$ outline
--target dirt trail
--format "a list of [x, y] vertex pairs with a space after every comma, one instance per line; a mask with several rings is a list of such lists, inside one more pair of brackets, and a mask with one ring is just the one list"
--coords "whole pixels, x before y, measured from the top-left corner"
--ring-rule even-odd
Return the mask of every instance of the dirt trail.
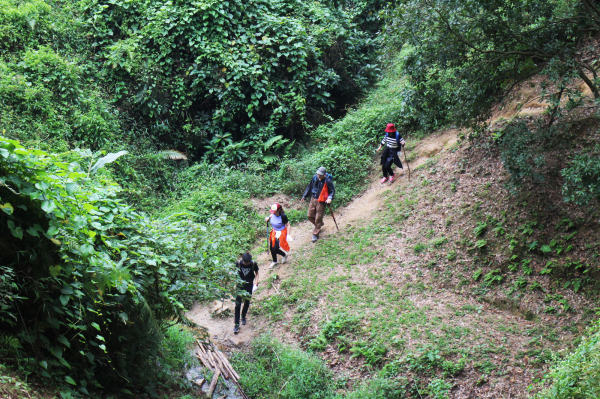
[[[210, 306], [197, 304], [185, 315], [191, 320], [201, 326], [205, 327], [213, 340], [225, 346], [232, 347], [238, 347], [250, 342], [255, 335], [257, 327], [250, 316], [247, 325], [241, 327], [239, 334], [233, 334], [233, 317], [234, 303], [226, 301], [224, 306], [229, 307], [231, 315], [227, 317], [212, 317], [212, 311], [216, 304]], [[381, 194], [391, 189], [392, 185], [402, 185], [408, 183], [408, 170], [405, 165], [404, 169], [396, 170], [397, 181], [393, 183], [380, 184], [381, 177], [379, 172], [371, 177], [372, 182], [368, 189], [354, 199], [346, 206], [335, 211], [336, 220], [340, 229], [339, 233], [343, 233], [344, 229], [357, 220], [368, 219], [372, 217], [372, 211], [381, 206]], [[294, 263], [294, 255], [304, 246], [311, 245], [312, 231], [312, 224], [306, 221], [292, 227], [291, 235], [293, 239], [290, 243], [291, 250], [287, 263], [276, 267], [272, 270], [268, 269], [271, 259], [264, 249], [266, 244], [259, 246], [262, 250], [256, 258], [260, 268], [260, 279], [263, 283], [255, 296], [258, 299], [275, 294], [276, 288], [265, 289], [267, 279], [271, 273], [276, 273], [280, 279], [289, 276]], [[410, 162], [412, 180], [418, 175], [417, 168], [422, 165], [429, 159], [457, 142], [458, 130], [448, 130], [439, 135], [429, 137], [417, 143], [411, 154], [417, 154]], [[320, 235], [320, 239], [327, 239], [328, 235], [336, 233], [335, 225], [328, 210], [325, 219], [325, 224]]]

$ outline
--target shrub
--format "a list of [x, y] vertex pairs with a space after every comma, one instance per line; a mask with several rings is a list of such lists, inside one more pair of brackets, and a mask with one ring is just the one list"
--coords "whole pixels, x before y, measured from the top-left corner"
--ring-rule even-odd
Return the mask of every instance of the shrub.
[[[97, 50], [105, 61], [104, 72], [111, 81], [116, 99], [133, 114], [167, 130], [174, 145], [191, 150], [197, 158], [207, 151], [213, 158], [228, 164], [236, 164], [247, 157], [249, 151], [258, 153], [261, 158], [272, 162], [274, 146], [264, 144], [285, 132], [289, 139], [296, 139], [309, 124], [310, 116], [344, 106], [358, 95], [376, 78], [375, 49], [378, 43], [371, 39], [369, 34], [360, 30], [347, 11], [330, 9], [327, 3], [289, 0], [247, 2], [242, 0], [197, 2], [186, 0], [166, 4], [162, 1], [146, 0], [133, 3], [119, 0], [106, 5], [100, 0], [85, 0], [84, 4], [89, 32], [95, 39]], [[287, 146], [281, 146], [279, 154], [285, 154]]]
[[564, 179], [564, 183], [562, 191], [566, 202], [573, 202], [579, 205], [586, 205], [597, 201], [600, 197], [600, 160], [597, 155], [585, 154], [579, 154], [574, 157], [569, 166], [561, 171], [561, 173]]
[[[229, 265], [201, 257], [207, 247], [218, 248], [220, 240], [208, 237], [202, 243], [183, 234], [203, 229], [201, 225], [188, 221], [152, 220], [115, 198], [120, 189], [102, 173], [89, 177], [96, 168], [80, 167], [93, 154], [84, 152], [58, 155], [23, 148], [18, 142], [0, 137], [0, 225], [9, 227], [0, 229], [0, 262], [12, 270], [16, 287], [12, 292], [21, 297], [19, 309], [30, 333], [25, 351], [32, 347], [41, 358], [39, 363], [28, 358], [28, 367], [86, 394], [90, 388], [116, 382], [121, 386], [132, 386], [152, 377], [144, 366], [156, 357], [162, 324], [167, 319], [180, 319], [183, 306], [179, 299], [191, 294], [205, 298], [216, 297], [231, 279]], [[16, 333], [7, 322], [2, 322], [0, 332]], [[13, 313], [14, 299], [1, 314]]]
[[583, 339], [577, 348], [563, 360], [557, 362], [544, 379], [549, 385], [539, 393], [533, 397], [537, 399], [549, 398], [558, 399], [579, 399], [600, 397], [600, 323], [596, 322], [588, 331], [588, 336]]

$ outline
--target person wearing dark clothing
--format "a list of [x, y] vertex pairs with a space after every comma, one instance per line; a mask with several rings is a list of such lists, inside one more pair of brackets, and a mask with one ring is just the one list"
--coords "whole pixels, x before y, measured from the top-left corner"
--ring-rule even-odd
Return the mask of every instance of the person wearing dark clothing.
[[269, 267], [270, 269], [274, 267], [278, 264], [277, 255], [281, 255], [282, 257], [281, 264], [286, 263], [287, 259], [287, 254], [281, 250], [290, 251], [290, 248], [288, 242], [288, 237], [291, 241], [291, 229], [288, 218], [283, 210], [282, 206], [277, 203], [272, 205], [269, 216], [265, 218], [265, 221], [269, 221], [272, 227], [269, 237], [269, 245], [273, 261]]
[[382, 140], [380, 145], [376, 151], [378, 152], [385, 144], [385, 148], [382, 154], [380, 163], [382, 166], [383, 177], [381, 181], [382, 184], [388, 181], [388, 175], [390, 183], [394, 181], [395, 175], [392, 166], [394, 164], [403, 169], [399, 156], [401, 149], [405, 142], [401, 135], [397, 131], [393, 123], [388, 123], [385, 131], [386, 133]]
[[333, 199], [335, 194], [335, 190], [331, 176], [326, 173], [325, 167], [320, 167], [309, 183], [302, 197], [301, 202], [303, 202], [310, 194], [311, 198], [309, 205], [308, 219], [314, 226], [312, 240], [312, 242], [316, 242], [319, 238], [318, 236], [323, 225], [323, 216], [324, 218], [326, 204], [330, 204]]
[[[259, 277], [259, 271], [258, 264], [252, 260], [252, 256], [248, 253], [244, 253], [242, 256], [242, 260], [236, 262], [239, 278], [245, 282], [241, 285], [238, 285], [238, 289], [245, 291], [249, 295], [238, 295], [236, 298], [236, 302], [234, 316], [234, 332], [236, 335], [239, 331], [240, 317], [240, 309], [241, 311], [241, 321], [242, 325], [246, 325], [246, 316], [249, 308], [251, 296], [257, 289]], [[243, 310], [241, 307], [243, 301], [244, 303]]]

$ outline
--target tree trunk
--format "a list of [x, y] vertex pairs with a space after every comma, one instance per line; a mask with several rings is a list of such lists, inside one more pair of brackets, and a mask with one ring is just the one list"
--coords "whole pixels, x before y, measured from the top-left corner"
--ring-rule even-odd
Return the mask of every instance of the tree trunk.
[[581, 79], [585, 82], [593, 93], [596, 100], [600, 99], [600, 92], [598, 88], [587, 76], [584, 71], [580, 68], [578, 70], [578, 74]]

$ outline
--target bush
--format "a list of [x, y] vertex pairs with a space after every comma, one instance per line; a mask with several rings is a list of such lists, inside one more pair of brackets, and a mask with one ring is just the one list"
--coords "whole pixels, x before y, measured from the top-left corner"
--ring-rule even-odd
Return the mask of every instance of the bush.
[[[119, 0], [107, 4], [97, 0], [86, 0], [84, 4], [88, 20], [89, 33], [94, 36], [116, 99], [133, 114], [168, 131], [170, 142], [193, 153], [196, 160], [205, 152], [229, 165], [247, 158], [248, 151], [256, 152], [269, 162], [273, 159], [273, 147], [264, 144], [285, 133], [291, 141], [300, 137], [310, 120], [351, 102], [374, 80], [378, 71], [375, 64], [376, 41], [359, 29], [349, 13], [331, 8], [324, 2], [303, 2], [298, 0], [206, 1], [199, 3], [189, 0], [169, 3], [153, 0], [131, 2]], [[279, 153], [286, 153], [286, 146], [281, 146]]]
[[533, 397], [537, 399], [549, 398], [556, 399], [583, 399], [600, 397], [600, 323], [596, 321], [588, 331], [588, 336], [583, 338], [581, 342], [577, 348], [563, 360], [556, 363], [555, 365], [545, 377], [545, 382], [551, 384]]
[[184, 327], [180, 325], [174, 325], [166, 329], [163, 340], [160, 346], [161, 364], [165, 370], [172, 373], [180, 376], [184, 374], [185, 370], [198, 363], [197, 358], [192, 355], [196, 342], [196, 337]]
[[[230, 265], [203, 256], [208, 246], [217, 251], [220, 244], [219, 238], [207, 237], [201, 242], [193, 238], [193, 233], [204, 226], [188, 221], [152, 220], [117, 199], [119, 188], [102, 173], [94, 175], [96, 168], [81, 168], [92, 154], [88, 152], [77, 152], [59, 155], [26, 149], [17, 142], [0, 137], [0, 225], [9, 227], [0, 229], [0, 263], [11, 269], [16, 287], [9, 281], [13, 297], [11, 302], [3, 301], [1, 331], [28, 343], [22, 350], [27, 352], [32, 346], [40, 358], [38, 363], [28, 352], [27, 367], [85, 394], [89, 388], [103, 386], [135, 386], [151, 378], [147, 365], [156, 357], [163, 324], [167, 319], [181, 319], [182, 304], [180, 300], [188, 295], [204, 298], [215, 297], [222, 294], [221, 288], [231, 282]], [[10, 313], [15, 314], [14, 303], [18, 299], [19, 309], [31, 335], [19, 336], [20, 326], [10, 326]]]
[[579, 154], [574, 157], [569, 166], [561, 171], [561, 173], [564, 179], [564, 183], [562, 191], [566, 202], [573, 202], [579, 205], [586, 205], [597, 201], [600, 197], [600, 160], [597, 154], [593, 155], [589, 154]]

